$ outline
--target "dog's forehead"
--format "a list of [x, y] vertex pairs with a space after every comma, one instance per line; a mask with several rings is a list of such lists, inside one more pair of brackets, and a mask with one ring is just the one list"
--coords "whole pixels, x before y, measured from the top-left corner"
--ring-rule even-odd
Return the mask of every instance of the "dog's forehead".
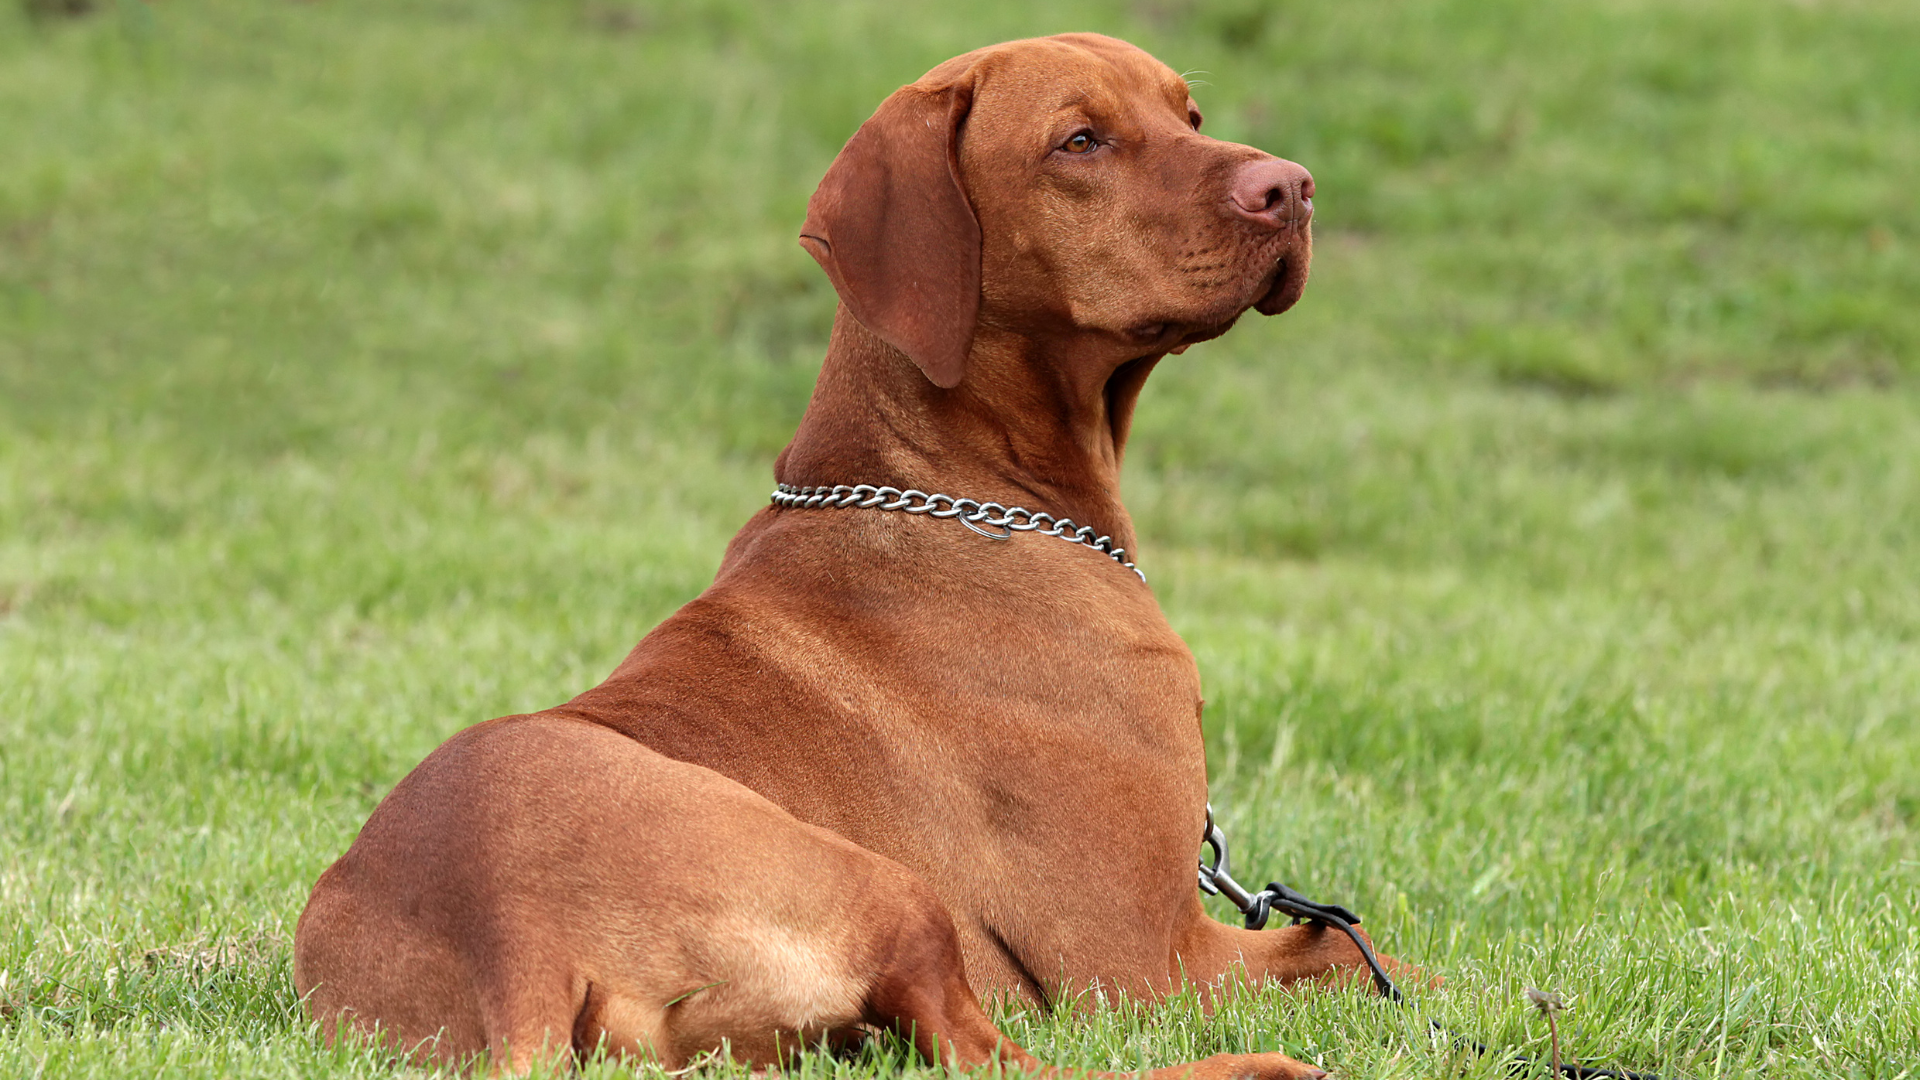
[[999, 99], [1018, 101], [1023, 109], [1056, 113], [1068, 111], [1107, 112], [1147, 101], [1164, 101], [1176, 112], [1184, 116], [1188, 90], [1185, 80], [1166, 65], [1131, 43], [1097, 34], [1070, 34], [1021, 40], [990, 46], [952, 59], [930, 71], [918, 84], [930, 88], [950, 84], [971, 72], [977, 77], [976, 108]]

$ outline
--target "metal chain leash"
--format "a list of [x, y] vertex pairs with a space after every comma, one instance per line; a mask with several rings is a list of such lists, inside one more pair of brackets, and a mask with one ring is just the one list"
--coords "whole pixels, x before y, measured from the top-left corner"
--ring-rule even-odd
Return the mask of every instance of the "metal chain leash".
[[978, 534], [994, 540], [1008, 540], [1016, 532], [1030, 532], [1098, 550], [1145, 581], [1146, 576], [1107, 535], [1099, 535], [1094, 528], [1026, 508], [895, 487], [866, 485], [798, 486], [781, 483], [770, 496], [773, 506], [784, 508], [858, 508], [921, 514], [936, 518], [955, 518]]

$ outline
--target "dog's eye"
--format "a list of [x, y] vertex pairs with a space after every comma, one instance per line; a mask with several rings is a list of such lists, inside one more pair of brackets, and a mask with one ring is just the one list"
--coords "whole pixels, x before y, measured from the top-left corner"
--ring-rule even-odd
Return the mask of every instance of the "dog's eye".
[[1062, 148], [1070, 154], [1086, 154], [1091, 152], [1099, 145], [1097, 140], [1089, 133], [1084, 131], [1075, 134], [1064, 143]]

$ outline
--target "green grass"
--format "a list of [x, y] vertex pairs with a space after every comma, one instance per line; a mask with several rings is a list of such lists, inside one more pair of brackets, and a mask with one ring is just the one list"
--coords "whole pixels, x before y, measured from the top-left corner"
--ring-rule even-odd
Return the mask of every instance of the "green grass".
[[[793, 239], [811, 186], [843, 138], [885, 93], [953, 52], [1024, 34], [1095, 28], [1134, 39], [1198, 80], [1209, 131], [1302, 160], [1319, 180], [1316, 275], [1301, 307], [1163, 364], [1144, 397], [1128, 469], [1143, 565], [1206, 678], [1214, 790], [1245, 872], [1353, 905], [1389, 948], [1448, 979], [1406, 1012], [1356, 993], [1260, 993], [1209, 1019], [1192, 1005], [1004, 1020], [1045, 1059], [1125, 1069], [1225, 1049], [1284, 1046], [1353, 1078], [1506, 1075], [1425, 1036], [1421, 1014], [1503, 1047], [1546, 1048], [1522, 987], [1569, 995], [1572, 1051], [1682, 1077], [1913, 1076], [1920, 1047], [1920, 351], [1920, 10], [1898, 0], [1637, 2], [979, 3], [907, 10], [897, 3], [230, 3], [102, 1], [88, 18], [35, 20], [0, 7], [0, 1076], [389, 1076], [377, 1054], [319, 1047], [292, 1000], [287, 939], [308, 887], [393, 782], [449, 733], [480, 718], [553, 704], [601, 678], [647, 628], [703, 587], [733, 529], [765, 499], [771, 460], [803, 408], [831, 315], [831, 290]], [[851, 1063], [808, 1058], [801, 1072], [847, 1078], [917, 1071], [884, 1046]]]

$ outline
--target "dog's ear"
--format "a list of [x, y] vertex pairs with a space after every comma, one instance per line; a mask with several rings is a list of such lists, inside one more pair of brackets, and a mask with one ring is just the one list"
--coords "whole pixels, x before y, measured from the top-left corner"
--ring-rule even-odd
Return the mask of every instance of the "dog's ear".
[[800, 241], [828, 274], [843, 303], [862, 324], [911, 358], [934, 384], [949, 389], [963, 377], [980, 303], [981, 232], [959, 178], [957, 139], [972, 102], [972, 80], [963, 75], [959, 81], [933, 90], [916, 83], [894, 92], [851, 138], [826, 173], [810, 202]]

